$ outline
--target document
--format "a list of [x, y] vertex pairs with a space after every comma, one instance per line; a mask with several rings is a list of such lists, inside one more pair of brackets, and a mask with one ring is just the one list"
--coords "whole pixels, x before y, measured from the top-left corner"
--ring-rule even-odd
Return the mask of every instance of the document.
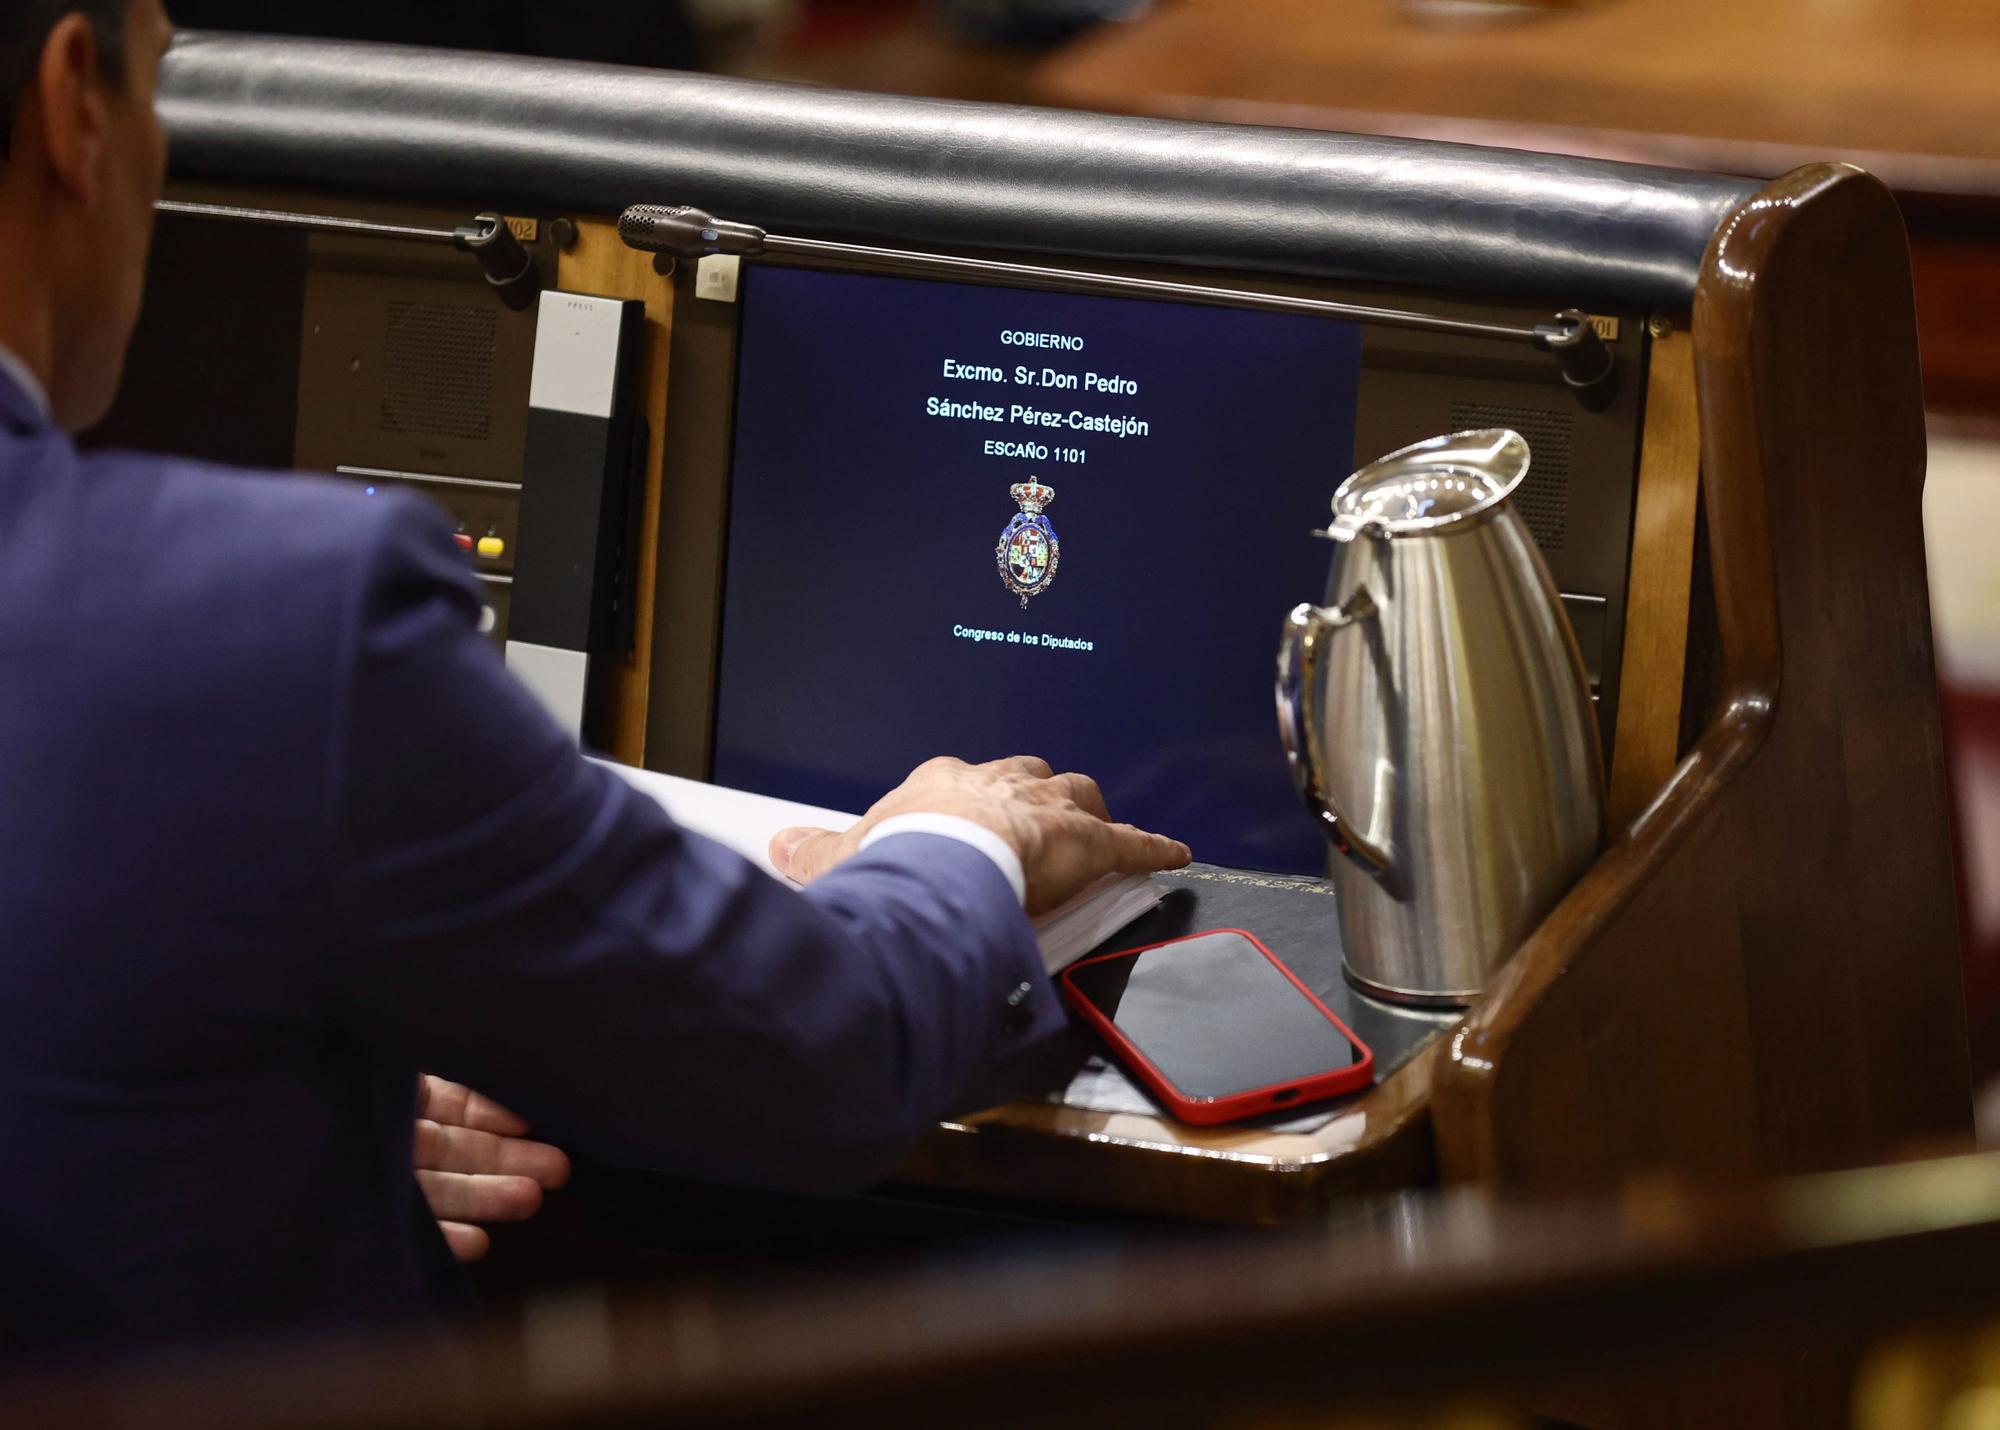
[[[638, 790], [656, 800], [679, 825], [734, 849], [774, 878], [783, 879], [768, 857], [768, 843], [779, 830], [796, 826], [812, 826], [841, 832], [858, 822], [859, 816], [634, 768], [607, 761], [600, 761]], [[1108, 875], [1061, 906], [1033, 920], [1045, 969], [1052, 974], [1085, 954], [1160, 902], [1165, 892], [1146, 875]]]

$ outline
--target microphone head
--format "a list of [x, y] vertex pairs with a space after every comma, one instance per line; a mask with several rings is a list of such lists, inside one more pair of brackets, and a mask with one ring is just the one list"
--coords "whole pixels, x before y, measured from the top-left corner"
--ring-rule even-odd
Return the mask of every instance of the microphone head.
[[748, 256], [763, 252], [765, 233], [755, 226], [723, 220], [695, 207], [644, 205], [632, 205], [620, 215], [618, 227], [621, 240], [629, 246], [642, 251], [669, 253], [684, 257], [699, 257], [716, 252]]

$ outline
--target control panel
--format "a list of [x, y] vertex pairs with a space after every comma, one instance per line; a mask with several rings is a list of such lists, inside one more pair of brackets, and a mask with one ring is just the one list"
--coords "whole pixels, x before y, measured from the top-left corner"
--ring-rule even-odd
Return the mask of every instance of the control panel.
[[536, 325], [534, 310], [513, 313], [494, 299], [457, 254], [395, 248], [369, 240], [314, 235], [307, 243], [299, 359], [298, 414], [293, 462], [300, 469], [335, 473], [374, 492], [401, 489], [418, 493], [444, 510], [486, 596], [484, 624], [498, 644], [507, 639], [519, 533], [528, 392]]

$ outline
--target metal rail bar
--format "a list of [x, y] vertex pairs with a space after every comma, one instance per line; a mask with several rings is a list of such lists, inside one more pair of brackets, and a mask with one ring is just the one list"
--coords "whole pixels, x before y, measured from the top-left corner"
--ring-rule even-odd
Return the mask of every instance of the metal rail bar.
[[1155, 278], [1113, 275], [1070, 268], [897, 249], [770, 234], [755, 225], [719, 219], [697, 208], [636, 204], [620, 216], [619, 235], [632, 248], [684, 257], [775, 255], [862, 263], [906, 271], [994, 277], [1084, 291], [1139, 295], [1199, 304], [1306, 314], [1378, 325], [1487, 339], [1525, 342], [1556, 357], [1565, 381], [1588, 407], [1607, 404], [1615, 384], [1617, 360], [1582, 310], [1570, 307], [1533, 326], [1461, 319], [1405, 310]]
[[772, 254], [844, 259], [922, 270], [996, 276], [1110, 292], [1162, 297], [1186, 302], [1312, 314], [1388, 326], [1489, 338], [1537, 342], [1553, 335], [1539, 328], [1456, 319], [1402, 310], [1168, 280], [1095, 273], [1058, 267], [937, 254], [926, 254], [860, 245], [768, 235], [764, 251]]
[[[459, 230], [424, 228], [325, 215], [161, 199], [155, 205], [156, 211], [173, 215], [253, 224], [265, 226], [391, 239], [444, 243], [457, 245], [474, 236]], [[502, 222], [496, 215], [483, 215], [475, 223], [481, 224], [480, 234], [487, 234]]]
[[533, 259], [499, 213], [483, 213], [456, 229], [436, 229], [319, 214], [161, 199], [155, 203], [156, 212], [176, 216], [305, 231], [392, 240], [447, 244], [472, 255], [498, 298], [510, 309], [521, 310], [533, 303], [541, 288]]

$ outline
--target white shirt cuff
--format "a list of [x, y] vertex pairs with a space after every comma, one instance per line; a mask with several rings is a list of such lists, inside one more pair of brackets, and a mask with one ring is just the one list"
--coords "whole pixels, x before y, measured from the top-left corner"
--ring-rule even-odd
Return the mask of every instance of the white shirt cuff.
[[886, 818], [866, 834], [858, 847], [863, 851], [881, 840], [897, 834], [920, 833], [946, 837], [968, 845], [986, 855], [1008, 881], [1018, 902], [1025, 906], [1025, 872], [1019, 857], [1007, 842], [991, 830], [963, 817], [932, 813], [909, 813]]

